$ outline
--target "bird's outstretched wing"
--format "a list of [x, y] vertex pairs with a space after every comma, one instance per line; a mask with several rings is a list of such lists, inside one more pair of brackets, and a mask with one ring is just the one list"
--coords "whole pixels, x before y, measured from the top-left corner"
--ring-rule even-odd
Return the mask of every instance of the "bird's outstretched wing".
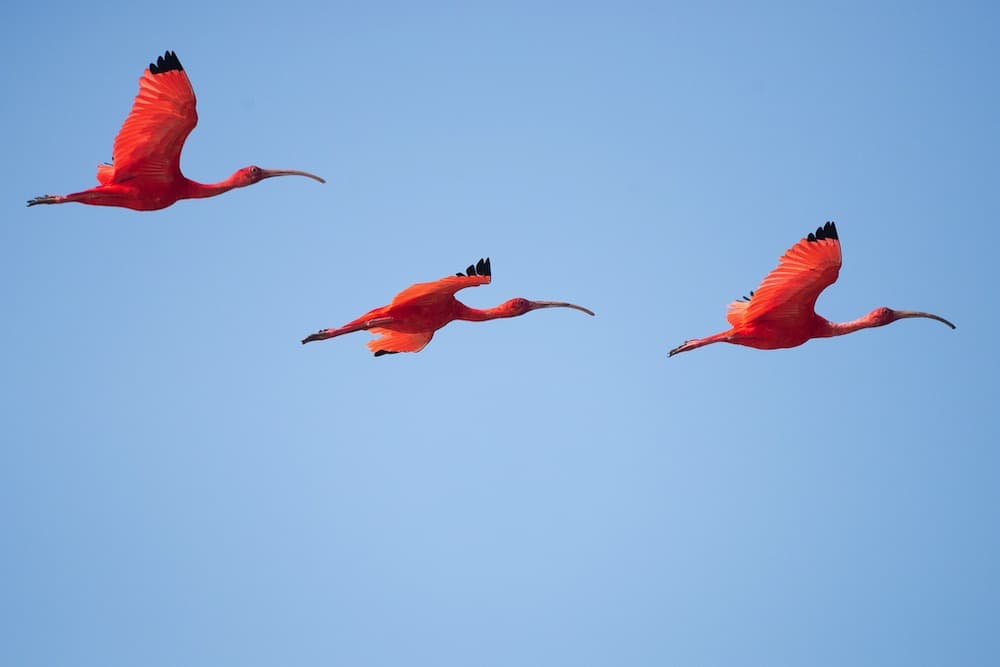
[[[155, 180], [172, 181], [180, 176], [180, 155], [184, 142], [197, 123], [196, 100], [193, 89], [179, 60], [174, 52], [168, 51], [151, 64], [139, 80], [139, 90], [131, 110], [115, 140], [113, 151], [113, 174], [109, 180], [116, 183], [123, 183], [137, 177]], [[108, 176], [106, 168], [98, 167], [98, 180], [103, 183]]]
[[820, 293], [837, 279], [842, 260], [839, 238], [833, 221], [826, 224], [792, 246], [780, 259], [777, 267], [769, 273], [748, 300], [739, 300], [730, 304], [727, 313], [727, 318], [734, 327], [752, 321], [798, 319], [808, 313], [814, 313], [815, 303]]
[[465, 274], [460, 273], [430, 282], [414, 284], [397, 294], [392, 301], [391, 306], [398, 306], [403, 304], [418, 305], [433, 303], [445, 299], [453, 297], [457, 291], [465, 288], [487, 284], [491, 283], [491, 273], [490, 258], [485, 258], [468, 267]]

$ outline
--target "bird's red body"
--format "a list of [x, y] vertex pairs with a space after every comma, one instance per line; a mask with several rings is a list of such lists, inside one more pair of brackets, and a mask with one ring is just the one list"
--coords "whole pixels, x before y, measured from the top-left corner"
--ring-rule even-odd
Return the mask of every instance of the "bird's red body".
[[437, 330], [454, 320], [481, 321], [518, 316], [535, 309], [554, 307], [569, 307], [594, 315], [589, 309], [566, 302], [537, 301], [515, 298], [488, 310], [471, 308], [455, 299], [455, 292], [465, 288], [491, 283], [491, 261], [487, 258], [467, 268], [466, 273], [446, 277], [436, 281], [415, 284], [397, 294], [390, 304], [376, 308], [338, 328], [322, 330], [303, 339], [302, 344], [322, 340], [366, 329], [380, 336], [368, 342], [369, 348], [378, 356], [400, 352], [418, 352], [430, 341]]
[[176, 55], [169, 51], [146, 69], [139, 81], [139, 90], [130, 113], [114, 141], [113, 164], [101, 164], [97, 169], [98, 186], [68, 195], [44, 195], [28, 201], [28, 206], [76, 202], [93, 205], [122, 207], [138, 210], [158, 210], [171, 205], [179, 200], [210, 197], [275, 176], [298, 175], [325, 182], [322, 178], [311, 173], [294, 170], [269, 170], [254, 166], [242, 168], [223, 181], [204, 185], [186, 178], [180, 171], [180, 155], [186, 139], [197, 123], [196, 100], [192, 86]]
[[866, 328], [883, 326], [899, 319], [917, 317], [935, 319], [955, 329], [952, 323], [936, 315], [919, 311], [892, 310], [883, 306], [856, 320], [835, 324], [816, 314], [814, 308], [819, 294], [837, 279], [842, 261], [840, 243], [835, 224], [829, 222], [793, 246], [780, 258], [778, 265], [747, 298], [730, 303], [727, 313], [730, 329], [705, 338], [689, 340], [670, 351], [669, 356], [717, 342], [724, 342], [762, 349], [775, 349], [795, 347], [811, 339], [842, 335]]

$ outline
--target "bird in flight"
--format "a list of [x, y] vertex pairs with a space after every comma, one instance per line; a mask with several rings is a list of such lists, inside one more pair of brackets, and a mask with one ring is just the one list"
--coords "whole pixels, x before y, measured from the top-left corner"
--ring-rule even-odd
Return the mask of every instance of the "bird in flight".
[[835, 223], [827, 223], [792, 246], [780, 259], [777, 267], [768, 274], [758, 288], [745, 297], [730, 304], [726, 316], [731, 329], [704, 338], [689, 340], [668, 352], [671, 356], [717, 342], [723, 342], [761, 349], [774, 349], [795, 347], [811, 339], [843, 335], [863, 329], [882, 326], [903, 318], [927, 318], [939, 321], [954, 329], [955, 325], [940, 316], [920, 311], [898, 310], [881, 307], [855, 320], [842, 323], [831, 322], [815, 313], [814, 307], [819, 294], [837, 279], [842, 261], [840, 243]]
[[414, 284], [396, 295], [390, 304], [374, 309], [338, 328], [320, 330], [302, 340], [303, 344], [364, 330], [380, 336], [366, 343], [376, 357], [401, 352], [417, 352], [424, 348], [437, 330], [454, 320], [481, 321], [519, 316], [536, 309], [559, 307], [572, 308], [594, 316], [593, 311], [571, 303], [550, 301], [532, 301], [522, 298], [514, 298], [492, 308], [478, 309], [467, 306], [455, 298], [456, 291], [467, 288], [491, 283], [490, 259], [486, 258], [467, 268], [465, 272], [430, 282]]
[[27, 201], [28, 206], [76, 202], [93, 205], [122, 207], [138, 210], [156, 210], [168, 207], [180, 199], [201, 198], [215, 196], [236, 188], [248, 186], [267, 178], [291, 175], [305, 176], [324, 184], [324, 179], [308, 172], [293, 170], [274, 170], [251, 166], [240, 169], [224, 180], [216, 183], [204, 184], [187, 179], [180, 171], [180, 155], [186, 139], [197, 123], [196, 98], [187, 75], [175, 53], [169, 50], [146, 69], [139, 81], [139, 90], [129, 114], [114, 141], [112, 164], [100, 164], [97, 169], [98, 186], [79, 192], [63, 195], [43, 195]]

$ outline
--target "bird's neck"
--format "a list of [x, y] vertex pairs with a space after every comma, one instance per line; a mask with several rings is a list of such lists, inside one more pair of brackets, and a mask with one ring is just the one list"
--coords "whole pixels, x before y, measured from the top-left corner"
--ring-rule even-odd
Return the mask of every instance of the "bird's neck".
[[840, 323], [834, 322], [824, 321], [824, 325], [820, 330], [819, 337], [830, 337], [843, 335], [855, 332], [859, 330], [879, 326], [874, 320], [871, 313], [850, 321]]
[[229, 191], [239, 186], [235, 180], [232, 176], [224, 180], [214, 183], [201, 183], [187, 179], [184, 198], [203, 198], [212, 197]]
[[485, 309], [471, 308], [457, 301], [458, 307], [455, 318], [456, 320], [473, 321], [484, 321], [511, 316], [511, 313], [502, 305]]

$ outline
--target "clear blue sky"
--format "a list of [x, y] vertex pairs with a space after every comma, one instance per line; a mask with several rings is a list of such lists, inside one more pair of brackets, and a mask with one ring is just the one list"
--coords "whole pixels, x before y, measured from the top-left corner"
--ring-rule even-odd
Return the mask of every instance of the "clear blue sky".
[[[501, 3], [473, 8], [437, 3], [242, 3], [237, 11], [185, 2], [20, 3], [2, 21], [5, 148], [0, 249], [3, 444], [0, 448], [0, 664], [21, 666], [398, 665], [986, 665], [1000, 656], [1000, 444], [994, 236], [998, 205], [998, 11], [993, 3]], [[329, 184], [289, 178], [151, 213], [73, 205], [25, 208], [28, 197], [89, 188], [131, 103], [142, 68], [166, 49], [177, 50], [198, 94], [200, 121], [181, 158], [188, 177], [213, 182], [248, 164], [315, 171]], [[667, 360], [671, 346], [724, 329], [726, 303], [754, 288], [786, 248], [827, 219], [837, 220], [845, 254], [840, 280], [818, 302], [821, 315], [846, 321], [881, 305], [934, 311], [958, 323], [957, 331], [919, 319], [773, 353], [719, 344]], [[454, 273], [482, 256], [492, 256], [494, 284], [461, 293], [470, 306], [490, 306], [515, 296], [575, 301], [598, 312], [541, 311], [511, 321], [450, 324], [421, 354], [372, 358], [363, 333], [302, 347], [303, 335], [351, 320], [410, 284]]]

